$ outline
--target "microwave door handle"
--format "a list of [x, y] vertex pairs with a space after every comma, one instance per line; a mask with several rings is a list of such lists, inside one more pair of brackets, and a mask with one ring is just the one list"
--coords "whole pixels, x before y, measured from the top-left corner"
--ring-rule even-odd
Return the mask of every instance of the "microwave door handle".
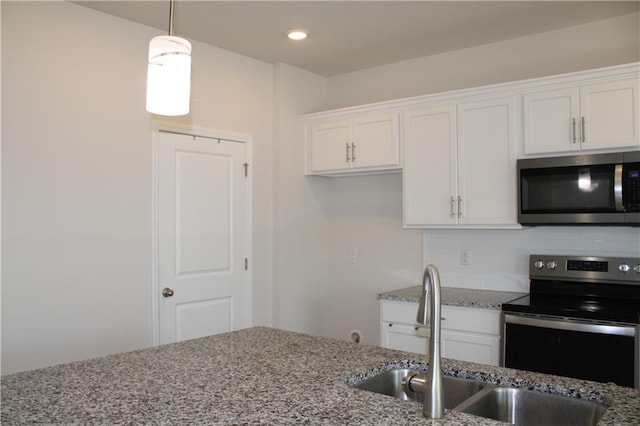
[[615, 164], [614, 185], [614, 198], [616, 211], [620, 211], [620, 212], [624, 211], [623, 198], [622, 184], [623, 166], [622, 164]]

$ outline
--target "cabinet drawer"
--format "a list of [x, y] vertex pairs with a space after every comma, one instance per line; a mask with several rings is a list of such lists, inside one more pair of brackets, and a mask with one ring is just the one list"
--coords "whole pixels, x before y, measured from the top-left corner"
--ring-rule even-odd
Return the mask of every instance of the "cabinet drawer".
[[[472, 308], [444, 305], [441, 308], [441, 316], [443, 319], [441, 323], [442, 329], [457, 330], [468, 332], [481, 333], [485, 334], [500, 335], [501, 319], [501, 311], [489, 309]], [[418, 303], [412, 302], [393, 301], [383, 300], [380, 304], [380, 315], [381, 321], [393, 323], [416, 324], [416, 320], [418, 308]]]
[[429, 332], [424, 326], [420, 327], [398, 323], [393, 323], [381, 322], [381, 343], [383, 347], [422, 354], [428, 354]]
[[418, 303], [397, 301], [383, 300], [380, 304], [380, 317], [381, 321], [393, 323], [415, 324], [417, 323]]

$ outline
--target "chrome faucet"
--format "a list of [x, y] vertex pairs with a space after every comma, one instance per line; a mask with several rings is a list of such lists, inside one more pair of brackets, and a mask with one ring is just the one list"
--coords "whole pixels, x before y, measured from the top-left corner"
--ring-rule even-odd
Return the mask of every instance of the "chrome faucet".
[[[444, 397], [443, 382], [441, 366], [440, 336], [441, 326], [441, 294], [439, 274], [437, 268], [433, 265], [428, 265], [425, 269], [423, 279], [423, 289], [420, 300], [417, 318], [417, 323], [425, 325], [430, 323], [429, 356], [429, 362], [426, 380], [426, 389], [424, 389], [424, 396], [423, 415], [427, 418], [442, 418], [444, 415]], [[427, 311], [427, 298], [429, 301], [429, 306]]]

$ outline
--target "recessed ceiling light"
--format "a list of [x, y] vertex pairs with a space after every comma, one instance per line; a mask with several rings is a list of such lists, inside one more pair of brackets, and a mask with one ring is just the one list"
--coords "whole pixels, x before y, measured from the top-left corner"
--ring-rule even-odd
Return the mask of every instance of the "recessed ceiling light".
[[297, 28], [298, 29], [291, 29], [286, 32], [288, 38], [292, 40], [302, 40], [306, 38], [308, 34], [306, 30]]

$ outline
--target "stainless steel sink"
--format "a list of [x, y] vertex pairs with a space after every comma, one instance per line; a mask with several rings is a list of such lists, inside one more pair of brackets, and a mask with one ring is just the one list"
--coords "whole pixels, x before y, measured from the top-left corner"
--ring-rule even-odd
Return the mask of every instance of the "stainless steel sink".
[[[393, 369], [381, 373], [353, 386], [356, 388], [382, 394], [409, 401], [423, 402], [424, 396], [423, 392], [413, 392], [405, 383], [410, 376], [420, 373], [420, 371], [412, 369]], [[448, 376], [444, 376], [443, 379], [445, 408], [449, 409], [453, 408], [476, 393], [490, 385], [485, 384], [481, 382], [462, 379]]]
[[[607, 409], [604, 405], [591, 401], [517, 388], [505, 387], [472, 380], [443, 376], [444, 396], [445, 408], [469, 414], [524, 426], [532, 425], [559, 426], [581, 425], [583, 426], [596, 425]], [[426, 388], [423, 375], [416, 378], [414, 376], [425, 371], [407, 368], [398, 368], [385, 371], [352, 386], [359, 389], [386, 395], [408, 401], [423, 402], [424, 394], [418, 390]]]
[[522, 426], [533, 425], [557, 426], [580, 425], [596, 425], [606, 410], [606, 406], [590, 401], [516, 388], [496, 387], [476, 394], [453, 409], [457, 411], [497, 420]]

